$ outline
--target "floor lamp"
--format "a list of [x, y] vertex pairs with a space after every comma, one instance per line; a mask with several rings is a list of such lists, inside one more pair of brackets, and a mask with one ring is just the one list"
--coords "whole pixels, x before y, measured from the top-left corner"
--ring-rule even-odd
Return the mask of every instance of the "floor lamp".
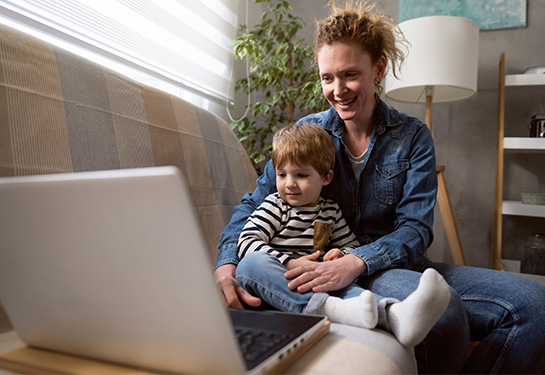
[[[390, 72], [386, 79], [385, 86], [386, 97], [397, 101], [415, 103], [426, 103], [425, 122], [433, 135], [432, 118], [432, 103], [451, 103], [468, 99], [476, 94], [477, 85], [479, 28], [473, 21], [461, 17], [443, 16], [431, 16], [412, 19], [398, 24], [409, 43], [408, 55], [400, 70], [399, 79], [395, 78]], [[445, 166], [437, 165], [438, 183], [437, 199], [454, 262], [462, 265], [466, 263], [445, 179]]]

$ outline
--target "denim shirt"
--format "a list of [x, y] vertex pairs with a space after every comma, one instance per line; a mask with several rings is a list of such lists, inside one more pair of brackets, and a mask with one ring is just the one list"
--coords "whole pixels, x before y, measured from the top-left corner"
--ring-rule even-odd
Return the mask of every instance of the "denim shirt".
[[[421, 121], [388, 107], [384, 102], [378, 101], [374, 114], [375, 125], [358, 181], [355, 177], [346, 147], [343, 141], [344, 122], [333, 109], [304, 117], [299, 122], [312, 122], [321, 125], [331, 136], [335, 145], [336, 157], [333, 181], [322, 190], [322, 197], [332, 199], [338, 203], [348, 224], [357, 237], [361, 246], [350, 252], [364, 260], [368, 267], [367, 276], [387, 268], [412, 268], [422, 260], [433, 239], [433, 216], [436, 199], [437, 183], [436, 165], [433, 139], [429, 130]], [[240, 232], [246, 221], [267, 195], [276, 191], [276, 176], [270, 160], [263, 174], [258, 178], [256, 191], [243, 195], [241, 203], [233, 210], [231, 221], [222, 232], [215, 267], [228, 263], [238, 264], [237, 243]]]

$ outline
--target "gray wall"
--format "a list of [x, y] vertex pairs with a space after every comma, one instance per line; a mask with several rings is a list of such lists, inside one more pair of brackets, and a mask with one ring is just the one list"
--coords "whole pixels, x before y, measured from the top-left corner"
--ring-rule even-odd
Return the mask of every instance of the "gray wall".
[[[519, 74], [528, 67], [545, 65], [545, 0], [528, 0], [528, 24], [526, 28], [480, 31], [478, 94], [470, 100], [454, 104], [434, 104], [433, 109], [434, 134], [438, 164], [445, 165], [448, 188], [466, 258], [470, 266], [491, 267], [493, 226], [496, 153], [498, 64], [501, 51], [506, 53], [506, 74]], [[520, 190], [545, 192], [545, 163], [543, 154], [528, 155], [510, 155], [506, 160], [505, 176], [507, 180], [504, 189], [506, 198], [518, 200]], [[526, 136], [528, 132], [526, 128], [531, 116], [537, 113], [544, 113], [545, 90], [508, 96], [506, 100], [506, 136]], [[528, 235], [538, 231], [545, 233], [545, 219], [532, 219], [517, 217], [504, 217], [504, 258], [519, 259], [524, 242]], [[307, 25], [300, 36], [312, 41], [314, 21], [328, 15], [327, 0], [291, 0], [294, 13], [304, 18]], [[448, 262], [452, 260], [438, 208], [436, 207], [435, 240], [428, 254], [433, 260]], [[413, 116], [424, 119], [424, 106], [388, 101], [390, 105]], [[383, 0], [383, 4], [387, 14], [397, 19], [399, 8], [399, 0]], [[250, 3], [250, 25], [257, 24], [264, 5]], [[236, 112], [241, 113], [247, 99], [238, 97]]]

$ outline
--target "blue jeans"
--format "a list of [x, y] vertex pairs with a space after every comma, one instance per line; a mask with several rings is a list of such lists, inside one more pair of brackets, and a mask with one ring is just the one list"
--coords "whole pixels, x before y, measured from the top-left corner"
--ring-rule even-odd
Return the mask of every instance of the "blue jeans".
[[[434, 268], [443, 276], [454, 292], [447, 310], [423, 342], [415, 348], [419, 373], [467, 373], [471, 374], [494, 373], [542, 374], [545, 370], [545, 287], [521, 277], [494, 270], [430, 262], [426, 258], [415, 271], [396, 269], [384, 271], [370, 277], [359, 278], [358, 284], [375, 292], [403, 300], [417, 287], [420, 275], [426, 268]], [[480, 342], [466, 361], [469, 340]]]
[[[252, 294], [259, 297], [269, 305], [277, 309], [288, 312], [310, 314], [316, 315], [328, 296], [333, 296], [345, 299], [359, 296], [365, 289], [354, 283], [338, 291], [326, 293], [318, 293], [308, 292], [303, 294], [289, 289], [287, 285], [289, 281], [283, 276], [287, 270], [276, 257], [263, 252], [254, 252], [245, 256], [240, 262], [237, 268], [236, 275], [237, 280], [242, 287]], [[389, 325], [386, 319], [386, 306], [399, 301], [394, 298], [386, 298], [374, 293], [378, 303], [379, 327], [389, 331]]]
[[[545, 369], [545, 298], [545, 287], [524, 278], [498, 271], [431, 262], [425, 259], [416, 270], [394, 269], [379, 272], [369, 277], [362, 277], [357, 281], [360, 286], [373, 292], [379, 302], [379, 320], [383, 321], [385, 306], [393, 301], [403, 300], [417, 288], [421, 274], [426, 268], [435, 268], [451, 286], [451, 300], [446, 311], [423, 342], [414, 349], [420, 373], [521, 373], [542, 374]], [[263, 253], [252, 253], [237, 266], [237, 281], [251, 293], [259, 295], [264, 301], [281, 310], [304, 313], [314, 313], [328, 295], [324, 293], [300, 293], [289, 290], [284, 276], [285, 268], [273, 257]], [[353, 297], [363, 290], [350, 285], [341, 291], [330, 294], [344, 298]], [[467, 351], [470, 340], [481, 342], [467, 359]]]

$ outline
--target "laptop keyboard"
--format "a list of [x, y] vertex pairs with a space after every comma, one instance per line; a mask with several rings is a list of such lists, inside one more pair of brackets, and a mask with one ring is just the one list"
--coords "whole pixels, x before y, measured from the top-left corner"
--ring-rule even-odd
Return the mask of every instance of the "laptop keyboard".
[[269, 331], [243, 327], [236, 327], [236, 335], [238, 340], [245, 360], [249, 368], [252, 368], [252, 364], [260, 362], [277, 351], [292, 340], [294, 336], [294, 334]]

